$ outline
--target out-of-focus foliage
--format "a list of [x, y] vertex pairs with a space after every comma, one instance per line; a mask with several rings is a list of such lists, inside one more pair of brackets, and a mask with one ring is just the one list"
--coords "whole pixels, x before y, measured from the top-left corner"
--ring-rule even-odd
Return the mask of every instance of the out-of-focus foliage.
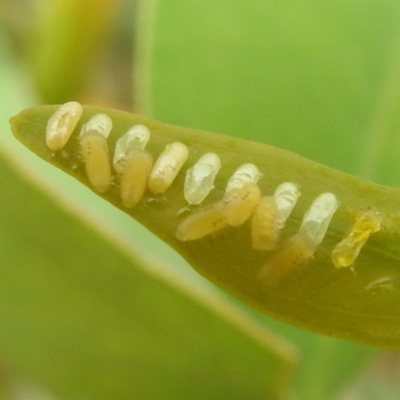
[[[3, 0], [0, 5], [0, 85], [1, 172], [3, 180], [0, 232], [2, 238], [0, 294], [0, 363], [4, 371], [3, 388], [16, 375], [45, 386], [62, 398], [193, 398], [269, 398], [290, 393], [301, 399], [314, 400], [334, 398], [359, 372], [372, 353], [371, 349], [312, 334], [264, 317], [217, 292], [196, 274], [173, 252], [124, 215], [72, 181], [38, 162], [11, 140], [7, 120], [22, 109], [35, 104], [75, 100], [133, 110], [131, 98], [140, 93], [134, 104], [152, 103], [154, 117], [170, 122], [267, 141], [348, 171], [359, 171], [383, 182], [397, 182], [392, 172], [396, 163], [396, 81], [398, 7], [393, 0], [327, 4], [306, 0], [294, 4], [256, 1], [244, 2], [140, 2], [142, 13], [140, 20], [136, 1]], [[288, 338], [297, 348], [301, 361], [292, 388], [287, 391], [291, 358], [285, 357]], [[267, 347], [272, 329], [279, 353]]]

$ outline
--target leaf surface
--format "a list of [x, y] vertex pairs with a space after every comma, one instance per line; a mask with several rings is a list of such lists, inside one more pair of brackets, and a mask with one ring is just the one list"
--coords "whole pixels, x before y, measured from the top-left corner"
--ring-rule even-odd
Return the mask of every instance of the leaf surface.
[[[330, 225], [327, 235], [313, 259], [308, 265], [293, 272], [275, 286], [265, 287], [257, 276], [269, 254], [251, 249], [248, 224], [225, 231], [221, 234], [190, 242], [179, 241], [175, 236], [176, 227], [188, 215], [180, 212], [186, 205], [183, 195], [184, 170], [180, 173], [170, 189], [160, 199], [147, 193], [141, 203], [133, 210], [123, 209], [117, 184], [102, 196], [136, 219], [179, 252], [193, 267], [206, 277], [267, 314], [317, 332], [383, 347], [399, 347], [400, 306], [398, 285], [399, 255], [398, 247], [400, 222], [395, 199], [400, 195], [400, 190], [374, 184], [331, 169], [286, 151], [263, 144], [163, 124], [120, 111], [85, 106], [81, 123], [63, 151], [53, 154], [46, 146], [44, 139], [46, 125], [57, 106], [44, 106], [24, 111], [12, 119], [12, 129], [16, 137], [39, 156], [62, 169], [84, 183], [88, 183], [82, 163], [78, 155], [77, 137], [81, 124], [98, 112], [106, 113], [113, 119], [114, 127], [108, 141], [112, 153], [117, 139], [131, 126], [138, 123], [146, 124], [153, 134], [147, 148], [156, 158], [166, 145], [180, 140], [190, 148], [187, 166], [191, 166], [204, 152], [213, 151], [221, 156], [222, 167], [216, 181], [216, 188], [204, 203], [206, 205], [222, 197], [227, 180], [238, 166], [247, 162], [255, 163], [265, 176], [258, 184], [265, 195], [271, 194], [280, 183], [287, 181], [295, 182], [300, 186], [302, 194], [283, 232], [285, 236], [296, 232], [304, 213], [316, 196], [323, 192], [333, 192], [341, 204]], [[352, 226], [356, 213], [371, 207], [380, 212], [382, 217], [382, 230], [371, 237], [357, 259], [354, 272], [349, 268], [336, 269], [332, 264], [331, 251]]]
[[[136, 240], [142, 245], [147, 239], [134, 222], [83, 187], [44, 163], [20, 145], [9, 132], [8, 119], [17, 110], [35, 102], [29, 91], [29, 85], [13, 60], [0, 34], [0, 84], [2, 91], [0, 114], [0, 174], [2, 178], [2, 190], [0, 198], [0, 236], [1, 240], [0, 263], [0, 362], [7, 393], [9, 381], [16, 377], [43, 386], [57, 398], [138, 399], [153, 400], [158, 398], [193, 399], [227, 398], [288, 399], [296, 356], [291, 346], [274, 335], [210, 288], [206, 288], [155, 262], [153, 257], [143, 257]], [[127, 220], [125, 230], [138, 235], [116, 234], [112, 227]], [[73, 201], [72, 193], [83, 202], [87, 198], [84, 207]], [[108, 225], [101, 217], [111, 213]], [[151, 246], [151, 252], [160, 251], [160, 247]], [[91, 218], [94, 214], [99, 218], [94, 222]], [[163, 259], [171, 258], [163, 252]], [[35, 395], [29, 391], [28, 399]]]

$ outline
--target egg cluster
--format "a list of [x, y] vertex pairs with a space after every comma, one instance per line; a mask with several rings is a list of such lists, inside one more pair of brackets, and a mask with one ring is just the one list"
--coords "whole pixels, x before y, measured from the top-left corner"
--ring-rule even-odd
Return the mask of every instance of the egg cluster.
[[[322, 241], [339, 204], [334, 193], [322, 193], [314, 201], [305, 214], [298, 232], [281, 241], [280, 234], [300, 195], [300, 191], [295, 183], [285, 182], [278, 186], [272, 196], [263, 196], [257, 182], [263, 176], [256, 165], [248, 163], [240, 166], [228, 180], [223, 197], [214, 203], [193, 213], [177, 226], [176, 237], [182, 241], [198, 240], [228, 228], [238, 227], [249, 220], [252, 246], [255, 250], [272, 252], [260, 270], [258, 277], [263, 284], [268, 285], [276, 283], [293, 270], [305, 264], [313, 257], [318, 246]], [[112, 129], [112, 119], [104, 114], [97, 114], [83, 125], [78, 136], [80, 151], [90, 185], [98, 193], [106, 193], [112, 182], [112, 166], [119, 178], [121, 200], [124, 207], [133, 208], [140, 202], [147, 190], [156, 195], [165, 193], [174, 181], [187, 160], [189, 151], [185, 144], [177, 142], [168, 145], [155, 161], [150, 153], [145, 149], [150, 137], [150, 130], [145, 125], [133, 125], [116, 143], [111, 164], [107, 139]], [[368, 210], [357, 215], [355, 223], [350, 232], [335, 248], [332, 253], [332, 261], [337, 268], [352, 266], [363, 246], [371, 234], [380, 230], [381, 220], [379, 213], [373, 210]], [[186, 201], [191, 205], [200, 205], [214, 187], [214, 181], [222, 164], [218, 155], [210, 152], [205, 154], [187, 171], [183, 190]], [[69, 102], [59, 107], [49, 120], [46, 131], [46, 141], [48, 148], [55, 152], [60, 150], [65, 146], [82, 116], [82, 106], [76, 102]]]

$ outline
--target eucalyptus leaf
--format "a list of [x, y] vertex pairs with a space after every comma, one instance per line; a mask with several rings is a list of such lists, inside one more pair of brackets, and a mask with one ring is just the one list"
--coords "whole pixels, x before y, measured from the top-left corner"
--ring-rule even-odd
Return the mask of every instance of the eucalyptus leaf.
[[[302, 194], [283, 231], [283, 235], [287, 236], [297, 231], [306, 210], [320, 193], [329, 192], [335, 194], [341, 204], [330, 225], [327, 235], [310, 263], [290, 273], [276, 285], [266, 286], [257, 277], [268, 256], [267, 252], [252, 250], [248, 225], [226, 230], [219, 234], [188, 242], [179, 241], [175, 236], [177, 227], [188, 214], [183, 194], [184, 168], [165, 195], [157, 196], [147, 193], [135, 209], [122, 208], [118, 185], [112, 186], [102, 197], [132, 216], [175, 249], [197, 270], [206, 277], [267, 314], [314, 331], [371, 345], [396, 348], [400, 347], [399, 321], [398, 262], [400, 256], [398, 248], [400, 222], [395, 199], [400, 195], [399, 190], [374, 184], [331, 169], [286, 151], [263, 144], [164, 124], [120, 111], [95, 107], [84, 107], [83, 116], [72, 137], [63, 150], [54, 154], [46, 145], [44, 137], [47, 123], [57, 106], [43, 106], [23, 111], [11, 120], [13, 133], [24, 144], [43, 159], [62, 169], [90, 187], [79, 152], [77, 137], [83, 123], [95, 114], [104, 113], [110, 116], [114, 124], [108, 142], [112, 154], [116, 142], [133, 124], [145, 124], [153, 134], [146, 149], [156, 158], [169, 143], [180, 141], [189, 147], [188, 167], [192, 165], [204, 153], [212, 151], [220, 156], [222, 167], [215, 183], [215, 189], [202, 205], [206, 206], [223, 197], [226, 184], [233, 172], [242, 164], [250, 162], [256, 164], [265, 177], [258, 182], [262, 193], [269, 196], [280, 183], [289, 181], [298, 184]], [[371, 237], [357, 259], [354, 268], [335, 269], [331, 257], [332, 249], [349, 231], [358, 212], [371, 208], [377, 210], [382, 218], [382, 229]]]

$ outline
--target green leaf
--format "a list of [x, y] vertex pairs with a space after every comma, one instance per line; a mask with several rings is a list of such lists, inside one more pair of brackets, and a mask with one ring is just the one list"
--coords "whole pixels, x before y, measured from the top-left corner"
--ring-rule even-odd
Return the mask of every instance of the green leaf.
[[[221, 0], [217, 2], [194, 0], [185, 4], [174, 0], [167, 2], [155, 1], [155, 11], [145, 10], [141, 16], [152, 28], [147, 48], [136, 56], [135, 70], [147, 70], [146, 79], [140, 81], [149, 89], [151, 104], [140, 109], [154, 118], [174, 124], [223, 133], [238, 137], [260, 141], [290, 150], [330, 166], [386, 184], [399, 185], [398, 163], [399, 101], [399, 7], [395, 0], [371, 0], [356, 3], [341, 0], [327, 4], [311, 0], [289, 2]], [[359, 368], [368, 355], [366, 349], [340, 341], [308, 334], [267, 319], [259, 319], [299, 346], [303, 355], [296, 386], [298, 396], [303, 399], [330, 398], [359, 373]], [[360, 273], [357, 262], [355, 273]]]
[[[2, 91], [0, 114], [1, 143], [0, 170], [3, 185], [0, 201], [1, 272], [0, 287], [0, 362], [7, 390], [15, 376], [44, 386], [58, 398], [133, 399], [153, 400], [158, 398], [193, 399], [228, 398], [287, 399], [296, 357], [292, 347], [269, 332], [213, 290], [154, 262], [153, 258], [143, 258], [132, 237], [122, 234], [116, 236], [112, 224], [103, 222], [102, 214], [110, 214], [114, 224], [122, 224], [128, 218], [82, 187], [81, 191], [68, 176], [63, 177], [24, 148], [8, 133], [8, 116], [34, 99], [28, 95], [29, 86], [12, 61], [0, 35], [0, 84]], [[124, 228], [141, 236], [140, 243], [146, 244], [147, 239], [131, 220]], [[81, 199], [88, 197], [85, 209], [71, 200], [71, 192]], [[55, 173], [56, 184], [51, 179], [51, 172]], [[97, 221], [90, 220], [92, 215], [98, 215]]]
[[[263, 194], [272, 194], [277, 185], [285, 181], [296, 182], [301, 187], [302, 195], [284, 230], [284, 235], [289, 235], [297, 230], [304, 213], [316, 196], [323, 192], [335, 193], [341, 204], [330, 225], [327, 235], [312, 261], [306, 266], [289, 274], [276, 285], [265, 286], [257, 276], [269, 254], [251, 249], [248, 225], [228, 230], [219, 235], [188, 242], [179, 241], [175, 235], [177, 226], [186, 217], [179, 212], [186, 206], [183, 194], [184, 172], [180, 173], [161, 201], [148, 193], [137, 207], [131, 210], [122, 208], [118, 186], [114, 186], [101, 196], [136, 219], [178, 251], [193, 267], [206, 277], [267, 314], [315, 331], [372, 345], [398, 348], [400, 344], [398, 329], [400, 314], [399, 292], [396, 286], [400, 253], [398, 249], [399, 221], [396, 200], [400, 194], [400, 190], [373, 184], [331, 169], [288, 152], [263, 144], [163, 124], [120, 111], [85, 106], [83, 116], [72, 138], [61, 152], [54, 153], [47, 147], [44, 139], [47, 122], [57, 106], [43, 106], [23, 111], [11, 120], [13, 132], [18, 139], [43, 159], [59, 167], [90, 187], [78, 150], [77, 135], [83, 123], [97, 113], [106, 113], [113, 119], [114, 127], [108, 140], [109, 148], [113, 151], [117, 139], [133, 125], [139, 123], [147, 125], [153, 134], [147, 148], [155, 158], [170, 142], [181, 141], [189, 147], [189, 167], [206, 151], [214, 151], [221, 157], [222, 167], [214, 190], [205, 205], [222, 197], [227, 180], [238, 166], [246, 162], [253, 162], [267, 176], [258, 183]], [[331, 259], [332, 249], [348, 232], [358, 211], [371, 207], [382, 215], [382, 230], [371, 237], [356, 261], [355, 272], [349, 268], [335, 269]]]

